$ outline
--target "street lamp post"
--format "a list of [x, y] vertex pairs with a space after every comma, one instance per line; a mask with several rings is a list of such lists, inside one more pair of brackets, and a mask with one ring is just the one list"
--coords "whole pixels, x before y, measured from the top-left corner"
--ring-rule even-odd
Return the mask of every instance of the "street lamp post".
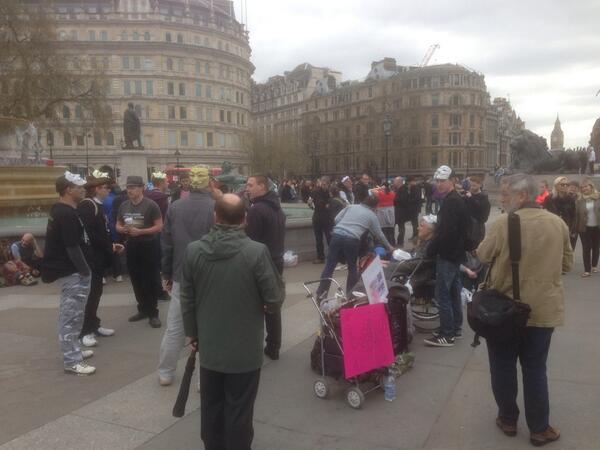
[[387, 182], [389, 179], [389, 140], [391, 135], [392, 121], [389, 114], [384, 117], [383, 124], [383, 128], [385, 143], [385, 181]]
[[88, 144], [89, 138], [92, 136], [86, 130], [85, 133], [85, 137], [86, 157], [86, 172], [85, 170], [86, 176], [89, 175], [89, 153]]

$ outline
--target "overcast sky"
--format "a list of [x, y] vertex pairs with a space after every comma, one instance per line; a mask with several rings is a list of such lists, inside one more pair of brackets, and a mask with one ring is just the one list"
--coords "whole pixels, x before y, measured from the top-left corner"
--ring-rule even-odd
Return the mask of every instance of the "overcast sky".
[[[258, 83], [305, 62], [342, 71], [344, 79], [363, 79], [369, 71], [371, 62], [387, 56], [395, 58], [400, 65], [418, 64], [432, 43], [441, 45], [429, 64], [459, 63], [483, 73], [492, 98], [509, 95], [512, 105], [531, 130], [549, 139], [556, 115], [560, 114], [566, 147], [586, 145], [595, 120], [600, 116], [600, 96], [595, 96], [600, 87], [600, 0], [514, 0], [496, 1], [438, 0], [434, 1], [380, 0], [247, 0], [248, 21], [255, 71], [254, 78]], [[235, 0], [238, 19], [242, 0]]]

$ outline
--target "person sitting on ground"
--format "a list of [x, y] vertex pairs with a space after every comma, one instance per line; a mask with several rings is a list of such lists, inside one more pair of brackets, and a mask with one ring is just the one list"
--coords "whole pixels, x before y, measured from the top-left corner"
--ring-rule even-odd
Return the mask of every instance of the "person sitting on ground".
[[10, 286], [19, 285], [29, 286], [37, 284], [37, 280], [32, 277], [31, 272], [32, 269], [20, 260], [16, 261], [9, 261], [1, 266], [0, 274], [4, 280], [4, 286]]
[[20, 241], [15, 242], [11, 245], [10, 250], [14, 261], [20, 261], [31, 269], [31, 275], [39, 278], [41, 262], [43, 257], [43, 252], [32, 233], [25, 233], [22, 237]]

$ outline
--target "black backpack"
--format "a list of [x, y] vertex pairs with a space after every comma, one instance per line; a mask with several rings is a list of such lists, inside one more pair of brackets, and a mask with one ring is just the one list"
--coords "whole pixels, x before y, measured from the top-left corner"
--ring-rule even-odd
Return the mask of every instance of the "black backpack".
[[[520, 222], [519, 215], [510, 212], [508, 219], [508, 239], [512, 273], [513, 298], [493, 289], [482, 289], [474, 294], [472, 300], [467, 307], [467, 321], [475, 333], [472, 347], [480, 345], [479, 336], [494, 342], [505, 342], [513, 339], [520, 334], [526, 325], [531, 311], [531, 307], [520, 300], [519, 270], [519, 262], [521, 258], [521, 243]], [[489, 278], [491, 266], [486, 277], [486, 283]]]

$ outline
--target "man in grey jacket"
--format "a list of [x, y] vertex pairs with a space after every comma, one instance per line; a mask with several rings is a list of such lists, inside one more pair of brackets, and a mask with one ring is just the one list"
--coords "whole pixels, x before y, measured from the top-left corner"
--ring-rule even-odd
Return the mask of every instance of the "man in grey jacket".
[[200, 239], [209, 232], [214, 220], [214, 202], [209, 185], [209, 173], [207, 168], [201, 167], [193, 167], [190, 171], [190, 192], [189, 196], [172, 204], [168, 210], [164, 227], [161, 235], [162, 255], [162, 272], [164, 280], [165, 288], [171, 292], [171, 300], [167, 320], [167, 327], [161, 343], [158, 372], [160, 386], [169, 386], [173, 381], [176, 367], [181, 351], [185, 343], [185, 337], [180, 302], [180, 286], [183, 256], [189, 243]]

